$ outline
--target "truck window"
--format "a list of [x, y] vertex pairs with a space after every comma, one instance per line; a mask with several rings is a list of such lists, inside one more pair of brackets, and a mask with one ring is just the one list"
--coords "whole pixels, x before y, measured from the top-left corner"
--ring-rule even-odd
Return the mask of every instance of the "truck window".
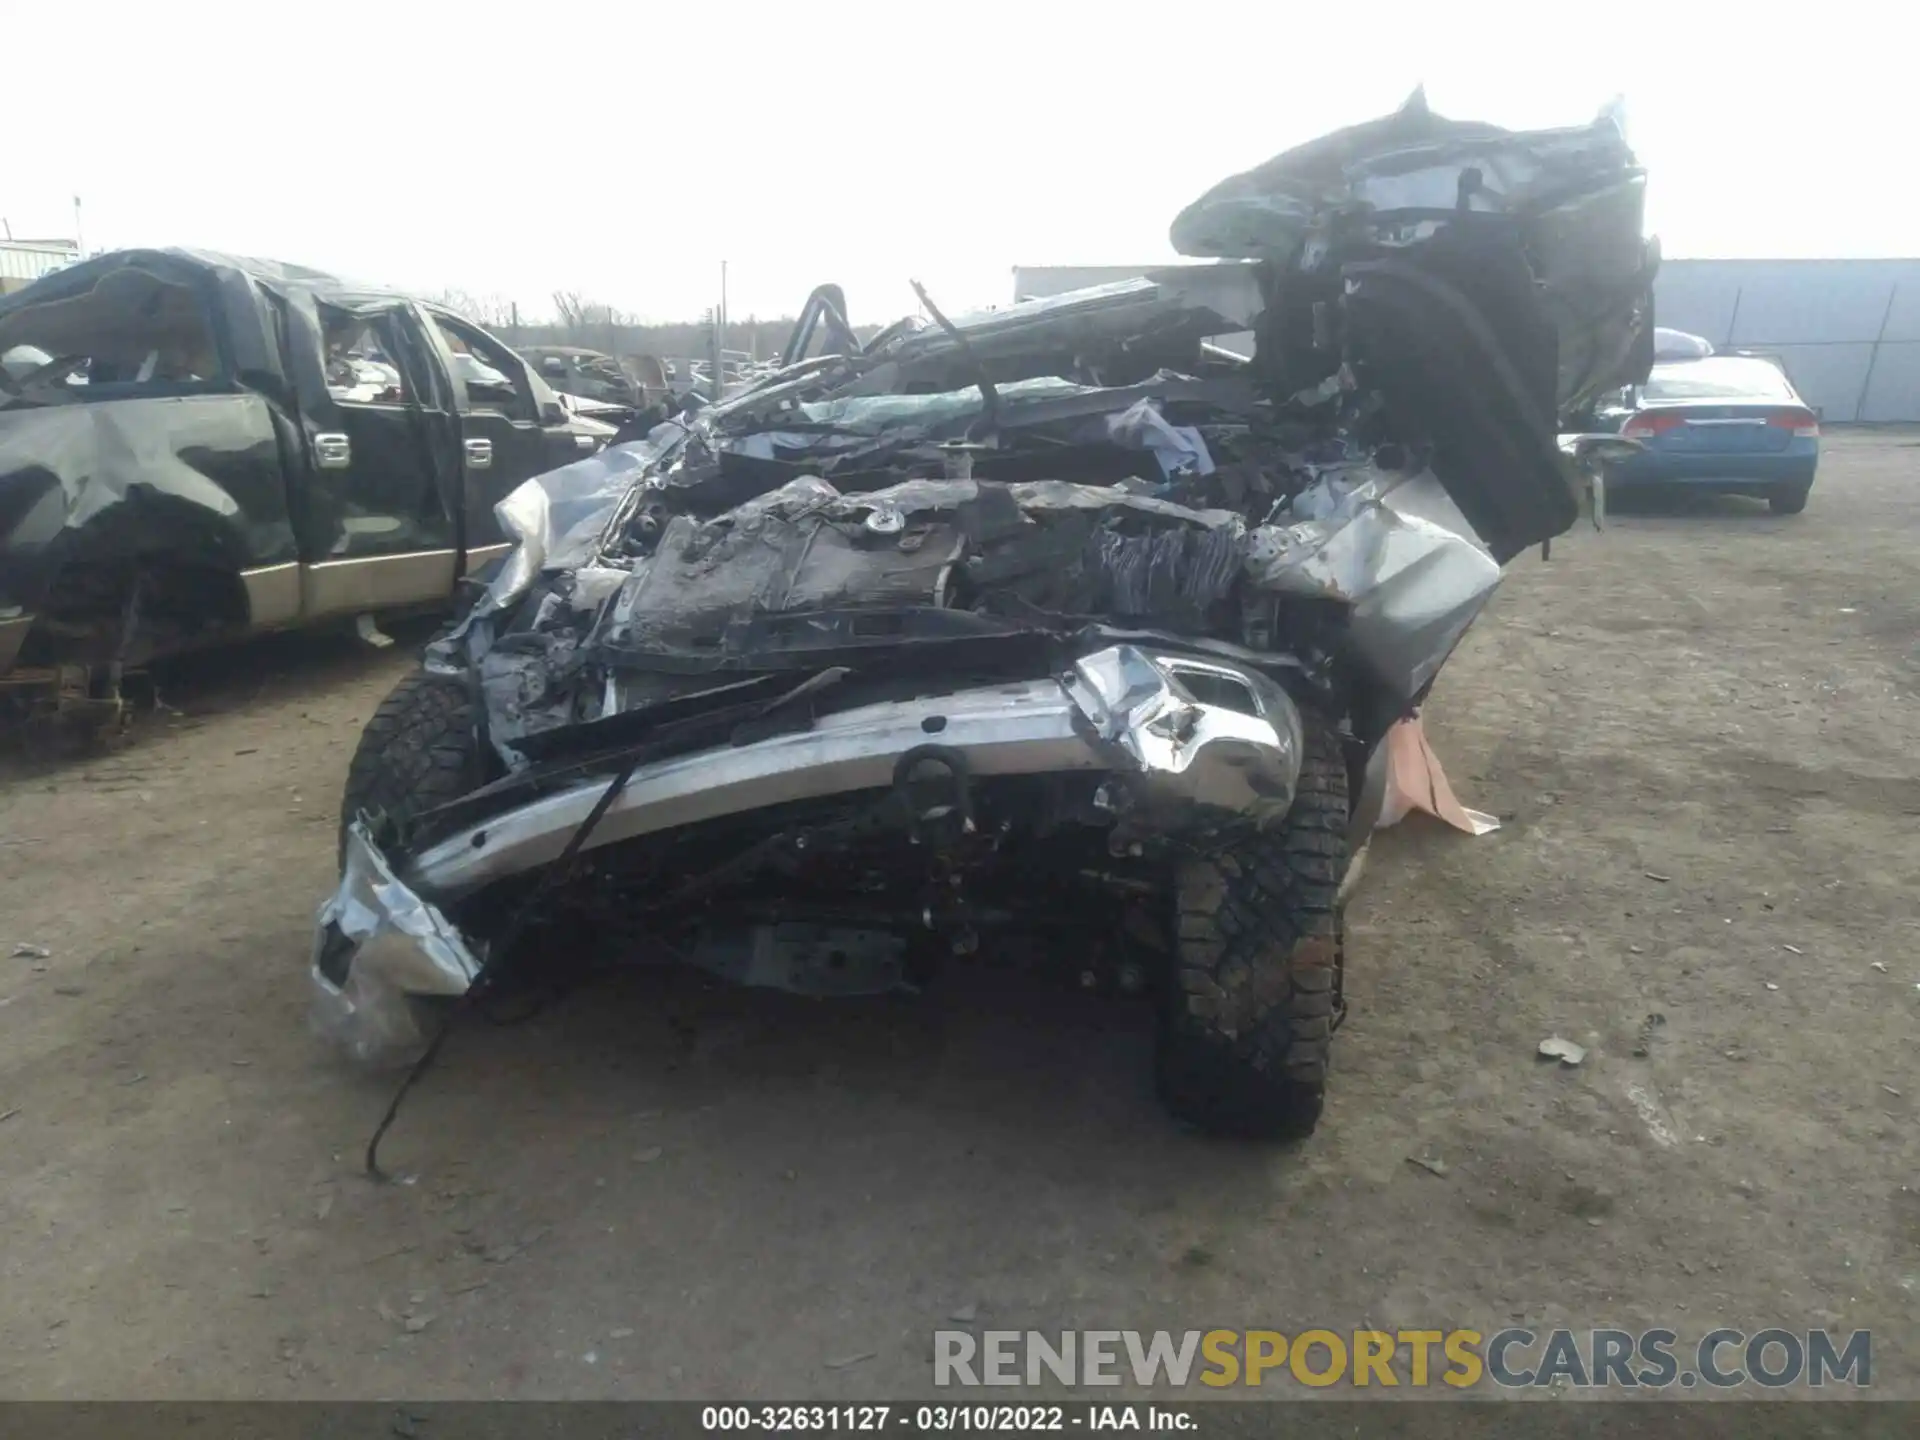
[[404, 372], [403, 349], [397, 342], [394, 315], [360, 315], [321, 303], [317, 307], [322, 327], [326, 382], [330, 395], [340, 403], [406, 405], [412, 393]]
[[0, 355], [11, 387], [36, 391], [41, 398], [75, 400], [116, 398], [145, 393], [177, 394], [224, 387], [226, 372], [206, 305], [198, 289], [129, 266], [105, 276], [91, 290], [24, 307], [0, 319]]
[[502, 344], [474, 326], [437, 313], [431, 316], [451, 354], [454, 382], [465, 390], [469, 410], [491, 411], [523, 423], [538, 423], [538, 407], [522, 363]]

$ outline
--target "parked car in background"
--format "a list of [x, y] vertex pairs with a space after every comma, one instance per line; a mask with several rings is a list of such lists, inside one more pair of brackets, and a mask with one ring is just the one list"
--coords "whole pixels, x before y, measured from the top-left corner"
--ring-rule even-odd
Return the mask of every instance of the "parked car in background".
[[1765, 498], [1775, 514], [1796, 514], [1804, 510], [1819, 462], [1820, 426], [1818, 413], [1804, 402], [1779, 364], [1754, 355], [1716, 354], [1654, 365], [1646, 384], [1623, 391], [1601, 415], [1601, 425], [1642, 443], [1638, 453], [1609, 467], [1606, 485], [1614, 491], [1676, 486]]
[[596, 351], [570, 346], [522, 347], [521, 352], [554, 390], [586, 400], [634, 408], [644, 404], [641, 387], [615, 357]]
[[0, 301], [0, 701], [24, 701], [27, 709], [119, 713], [121, 676], [147, 659], [246, 633], [387, 609], [449, 604], [459, 578], [508, 548], [494, 505], [525, 480], [599, 449], [615, 431], [571, 412], [520, 356], [478, 326], [431, 304], [296, 267], [183, 250], [139, 250], [106, 254], [61, 270]]

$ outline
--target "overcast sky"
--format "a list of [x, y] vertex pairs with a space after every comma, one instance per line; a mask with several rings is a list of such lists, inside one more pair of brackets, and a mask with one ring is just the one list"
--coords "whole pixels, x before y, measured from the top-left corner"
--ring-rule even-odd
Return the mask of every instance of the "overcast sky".
[[1173, 213], [1214, 181], [1314, 135], [1395, 109], [1417, 82], [1439, 113], [1521, 127], [1586, 122], [1613, 94], [1625, 95], [1630, 136], [1650, 174], [1650, 226], [1674, 256], [1920, 255], [1920, 212], [1912, 176], [1919, 85], [1910, 48], [1885, 32], [1893, 9], [1832, 3], [1784, 11], [1745, 6], [1183, 3], [838, 3], [412, 4], [176, 3], [105, 8], [0, 0], [5, 136], [0, 142], [0, 213], [16, 236], [71, 235], [79, 195], [87, 249], [182, 243], [283, 259], [408, 288], [500, 294], [539, 314], [555, 289], [574, 290], [655, 319], [691, 318], [712, 301], [724, 256], [733, 315], [791, 313], [814, 283], [840, 281], [857, 321], [882, 321], [913, 308], [910, 275], [953, 310], [1010, 300], [1013, 264], [1162, 262]]

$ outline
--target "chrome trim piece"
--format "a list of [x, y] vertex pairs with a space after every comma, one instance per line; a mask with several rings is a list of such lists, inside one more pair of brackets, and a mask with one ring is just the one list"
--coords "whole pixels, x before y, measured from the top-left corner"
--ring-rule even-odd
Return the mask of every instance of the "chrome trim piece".
[[462, 574], [469, 574], [498, 557], [503, 556], [514, 548], [512, 542], [504, 542], [468, 549], [465, 553], [465, 562]]
[[31, 629], [36, 617], [32, 613], [0, 620], [0, 674], [11, 669]]
[[301, 567], [301, 616], [309, 618], [439, 600], [450, 596], [454, 585], [456, 551], [446, 549], [385, 556], [359, 557], [324, 562]]
[[[1255, 671], [1181, 656], [1153, 656], [1131, 645], [1121, 645], [1082, 659], [1062, 682], [1102, 739], [1122, 749], [1134, 762], [1149, 813], [1206, 811], [1265, 822], [1279, 818], [1291, 806], [1304, 742], [1298, 709], [1280, 687]], [[1209, 682], [1235, 695], [1249, 712], [1197, 700], [1193, 689]]]
[[249, 622], [253, 627], [270, 628], [298, 621], [301, 613], [301, 566], [297, 561], [243, 570], [239, 575], [248, 601]]
[[[788, 802], [889, 786], [898, 755], [931, 739], [964, 753], [973, 774], [983, 777], [1110, 770], [1128, 779], [1113, 798], [1116, 811], [1204, 825], [1211, 818], [1262, 818], [1284, 812], [1292, 802], [1301, 749], [1299, 713], [1284, 693], [1258, 673], [1168, 656], [1157, 660], [1129, 645], [1088, 656], [1062, 677], [976, 689], [921, 700], [875, 704], [824, 717], [805, 733], [780, 735], [737, 748], [704, 751], [640, 766], [589, 836], [585, 849]], [[553, 861], [606, 788], [604, 777], [535, 800], [463, 830], [420, 854], [403, 870], [406, 881], [425, 894], [445, 899]], [[1199, 702], [1179, 682], [1181, 668], [1231, 676], [1261, 708], [1257, 716]]]
[[312, 451], [316, 468], [323, 470], [337, 470], [351, 468], [351, 438], [343, 432], [324, 432], [315, 434], [312, 438]]
[[464, 452], [466, 464], [470, 468], [478, 469], [490, 467], [493, 459], [493, 449], [491, 440], [486, 438], [469, 438], [464, 441]]

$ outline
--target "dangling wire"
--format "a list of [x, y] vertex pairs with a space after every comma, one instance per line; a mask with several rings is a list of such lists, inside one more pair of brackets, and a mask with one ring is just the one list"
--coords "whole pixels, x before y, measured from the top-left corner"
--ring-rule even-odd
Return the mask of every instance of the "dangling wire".
[[445, 1015], [431, 1042], [403, 1079], [370, 1140], [365, 1153], [365, 1172], [373, 1179], [386, 1184], [391, 1178], [378, 1166], [378, 1146], [394, 1122], [407, 1095], [434, 1064], [459, 1016], [480, 1000], [496, 974], [496, 969], [509, 955], [547, 895], [570, 874], [575, 858], [640, 763], [645, 751], [637, 751], [626, 760], [571, 837], [559, 857], [548, 868], [503, 929], [467, 989], [450, 1012]]

